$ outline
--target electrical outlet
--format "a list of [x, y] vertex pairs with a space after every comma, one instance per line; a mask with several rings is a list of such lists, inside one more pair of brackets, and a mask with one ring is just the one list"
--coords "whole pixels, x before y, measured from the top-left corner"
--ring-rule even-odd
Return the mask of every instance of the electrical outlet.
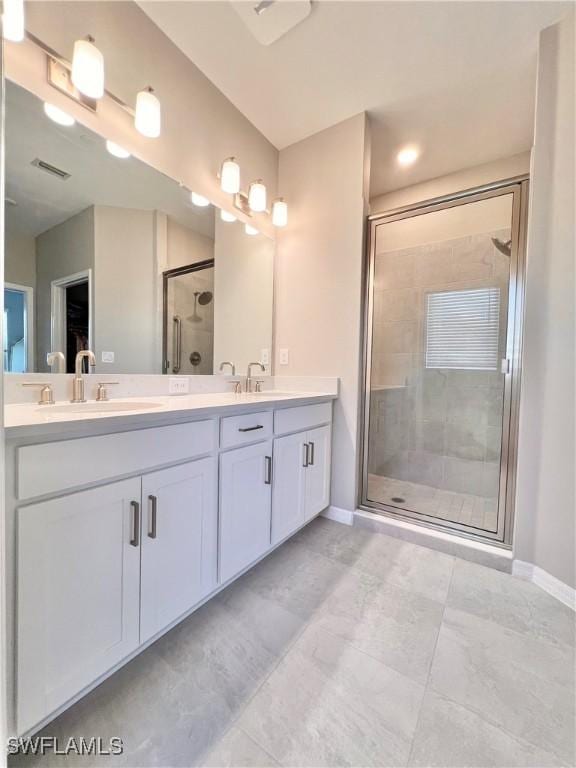
[[289, 363], [289, 349], [284, 348], [279, 350], [279, 359], [280, 365], [288, 365]]
[[101, 359], [102, 363], [114, 363], [115, 359], [115, 353], [112, 351], [103, 351], [101, 354]]
[[268, 366], [270, 362], [270, 355], [268, 347], [261, 350], [260, 362], [265, 366]]
[[169, 394], [189, 394], [189, 379], [186, 377], [169, 377]]

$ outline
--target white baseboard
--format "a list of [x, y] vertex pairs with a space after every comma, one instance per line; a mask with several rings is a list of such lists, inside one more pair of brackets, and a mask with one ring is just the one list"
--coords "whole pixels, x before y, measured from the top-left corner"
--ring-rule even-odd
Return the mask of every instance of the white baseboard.
[[576, 590], [537, 566], [531, 563], [515, 559], [513, 562], [512, 573], [514, 576], [533, 583], [564, 604], [573, 610], [576, 610]]
[[320, 514], [326, 518], [343, 524], [352, 526], [354, 521], [354, 512], [340, 508], [331, 505]]

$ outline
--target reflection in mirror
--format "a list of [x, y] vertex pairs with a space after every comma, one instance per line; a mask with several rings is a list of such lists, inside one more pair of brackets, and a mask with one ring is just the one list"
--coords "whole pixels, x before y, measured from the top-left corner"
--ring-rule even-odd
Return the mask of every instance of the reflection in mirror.
[[273, 242], [262, 235], [246, 237], [243, 224], [223, 222], [214, 207], [195, 207], [186, 188], [132, 157], [121, 158], [108, 152], [105, 141], [78, 123], [69, 128], [53, 123], [44, 113], [41, 102], [30, 93], [8, 81], [6, 91], [6, 208], [4, 364], [6, 372], [73, 372], [76, 352], [86, 349], [95, 351], [97, 373], [124, 373], [215, 374], [223, 360], [232, 360], [242, 374], [249, 362], [269, 355], [272, 337]]

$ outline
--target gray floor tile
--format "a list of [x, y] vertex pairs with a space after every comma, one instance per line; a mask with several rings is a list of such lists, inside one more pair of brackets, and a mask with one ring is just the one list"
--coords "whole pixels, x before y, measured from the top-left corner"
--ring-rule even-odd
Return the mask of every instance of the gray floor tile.
[[411, 591], [417, 592], [433, 600], [443, 602], [447, 596], [454, 560], [451, 556], [387, 536], [377, 535], [356, 527], [349, 527], [319, 518], [299, 533], [298, 542], [310, 549], [345, 565], [357, 568], [390, 583]]
[[312, 627], [305, 632], [260, 690], [243, 713], [237, 724], [280, 763], [286, 766], [397, 766], [406, 764], [423, 693], [422, 687], [368, 656], [356, 650], [340, 639]]
[[455, 565], [448, 600], [449, 606], [495, 622], [511, 629], [555, 643], [569, 644], [574, 645], [576, 624], [574, 612], [533, 584], [525, 582], [498, 571], [468, 562], [459, 559]]
[[436, 694], [428, 691], [425, 695], [412, 750], [409, 766], [427, 768], [534, 768], [556, 768], [564, 765], [557, 757], [507, 733], [500, 728], [467, 709]]
[[397, 671], [421, 683], [426, 682], [443, 614], [443, 606], [420, 595], [382, 582], [363, 572], [351, 571], [335, 588], [331, 595], [313, 619], [315, 625], [345, 640], [358, 649], [381, 661]]
[[430, 687], [437, 692], [477, 712], [490, 721], [499, 723], [510, 733], [540, 747], [572, 765], [574, 761], [574, 650], [569, 646], [559, 646], [508, 629], [493, 622], [480, 619], [470, 614], [447, 608], [439, 637], [430, 677]]
[[233, 726], [215, 748], [198, 763], [203, 768], [275, 768], [279, 765], [271, 756], [240, 728]]

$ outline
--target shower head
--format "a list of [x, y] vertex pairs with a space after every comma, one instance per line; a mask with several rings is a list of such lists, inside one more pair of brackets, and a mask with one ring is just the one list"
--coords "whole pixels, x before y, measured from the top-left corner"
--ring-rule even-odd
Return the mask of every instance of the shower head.
[[510, 258], [511, 254], [511, 250], [512, 240], [509, 240], [505, 243], [497, 238], [491, 238], [492, 242], [497, 249], [503, 254], [509, 258]]
[[198, 296], [198, 303], [203, 306], [208, 304], [212, 301], [213, 295], [210, 291], [203, 291], [205, 292], [201, 292]]

